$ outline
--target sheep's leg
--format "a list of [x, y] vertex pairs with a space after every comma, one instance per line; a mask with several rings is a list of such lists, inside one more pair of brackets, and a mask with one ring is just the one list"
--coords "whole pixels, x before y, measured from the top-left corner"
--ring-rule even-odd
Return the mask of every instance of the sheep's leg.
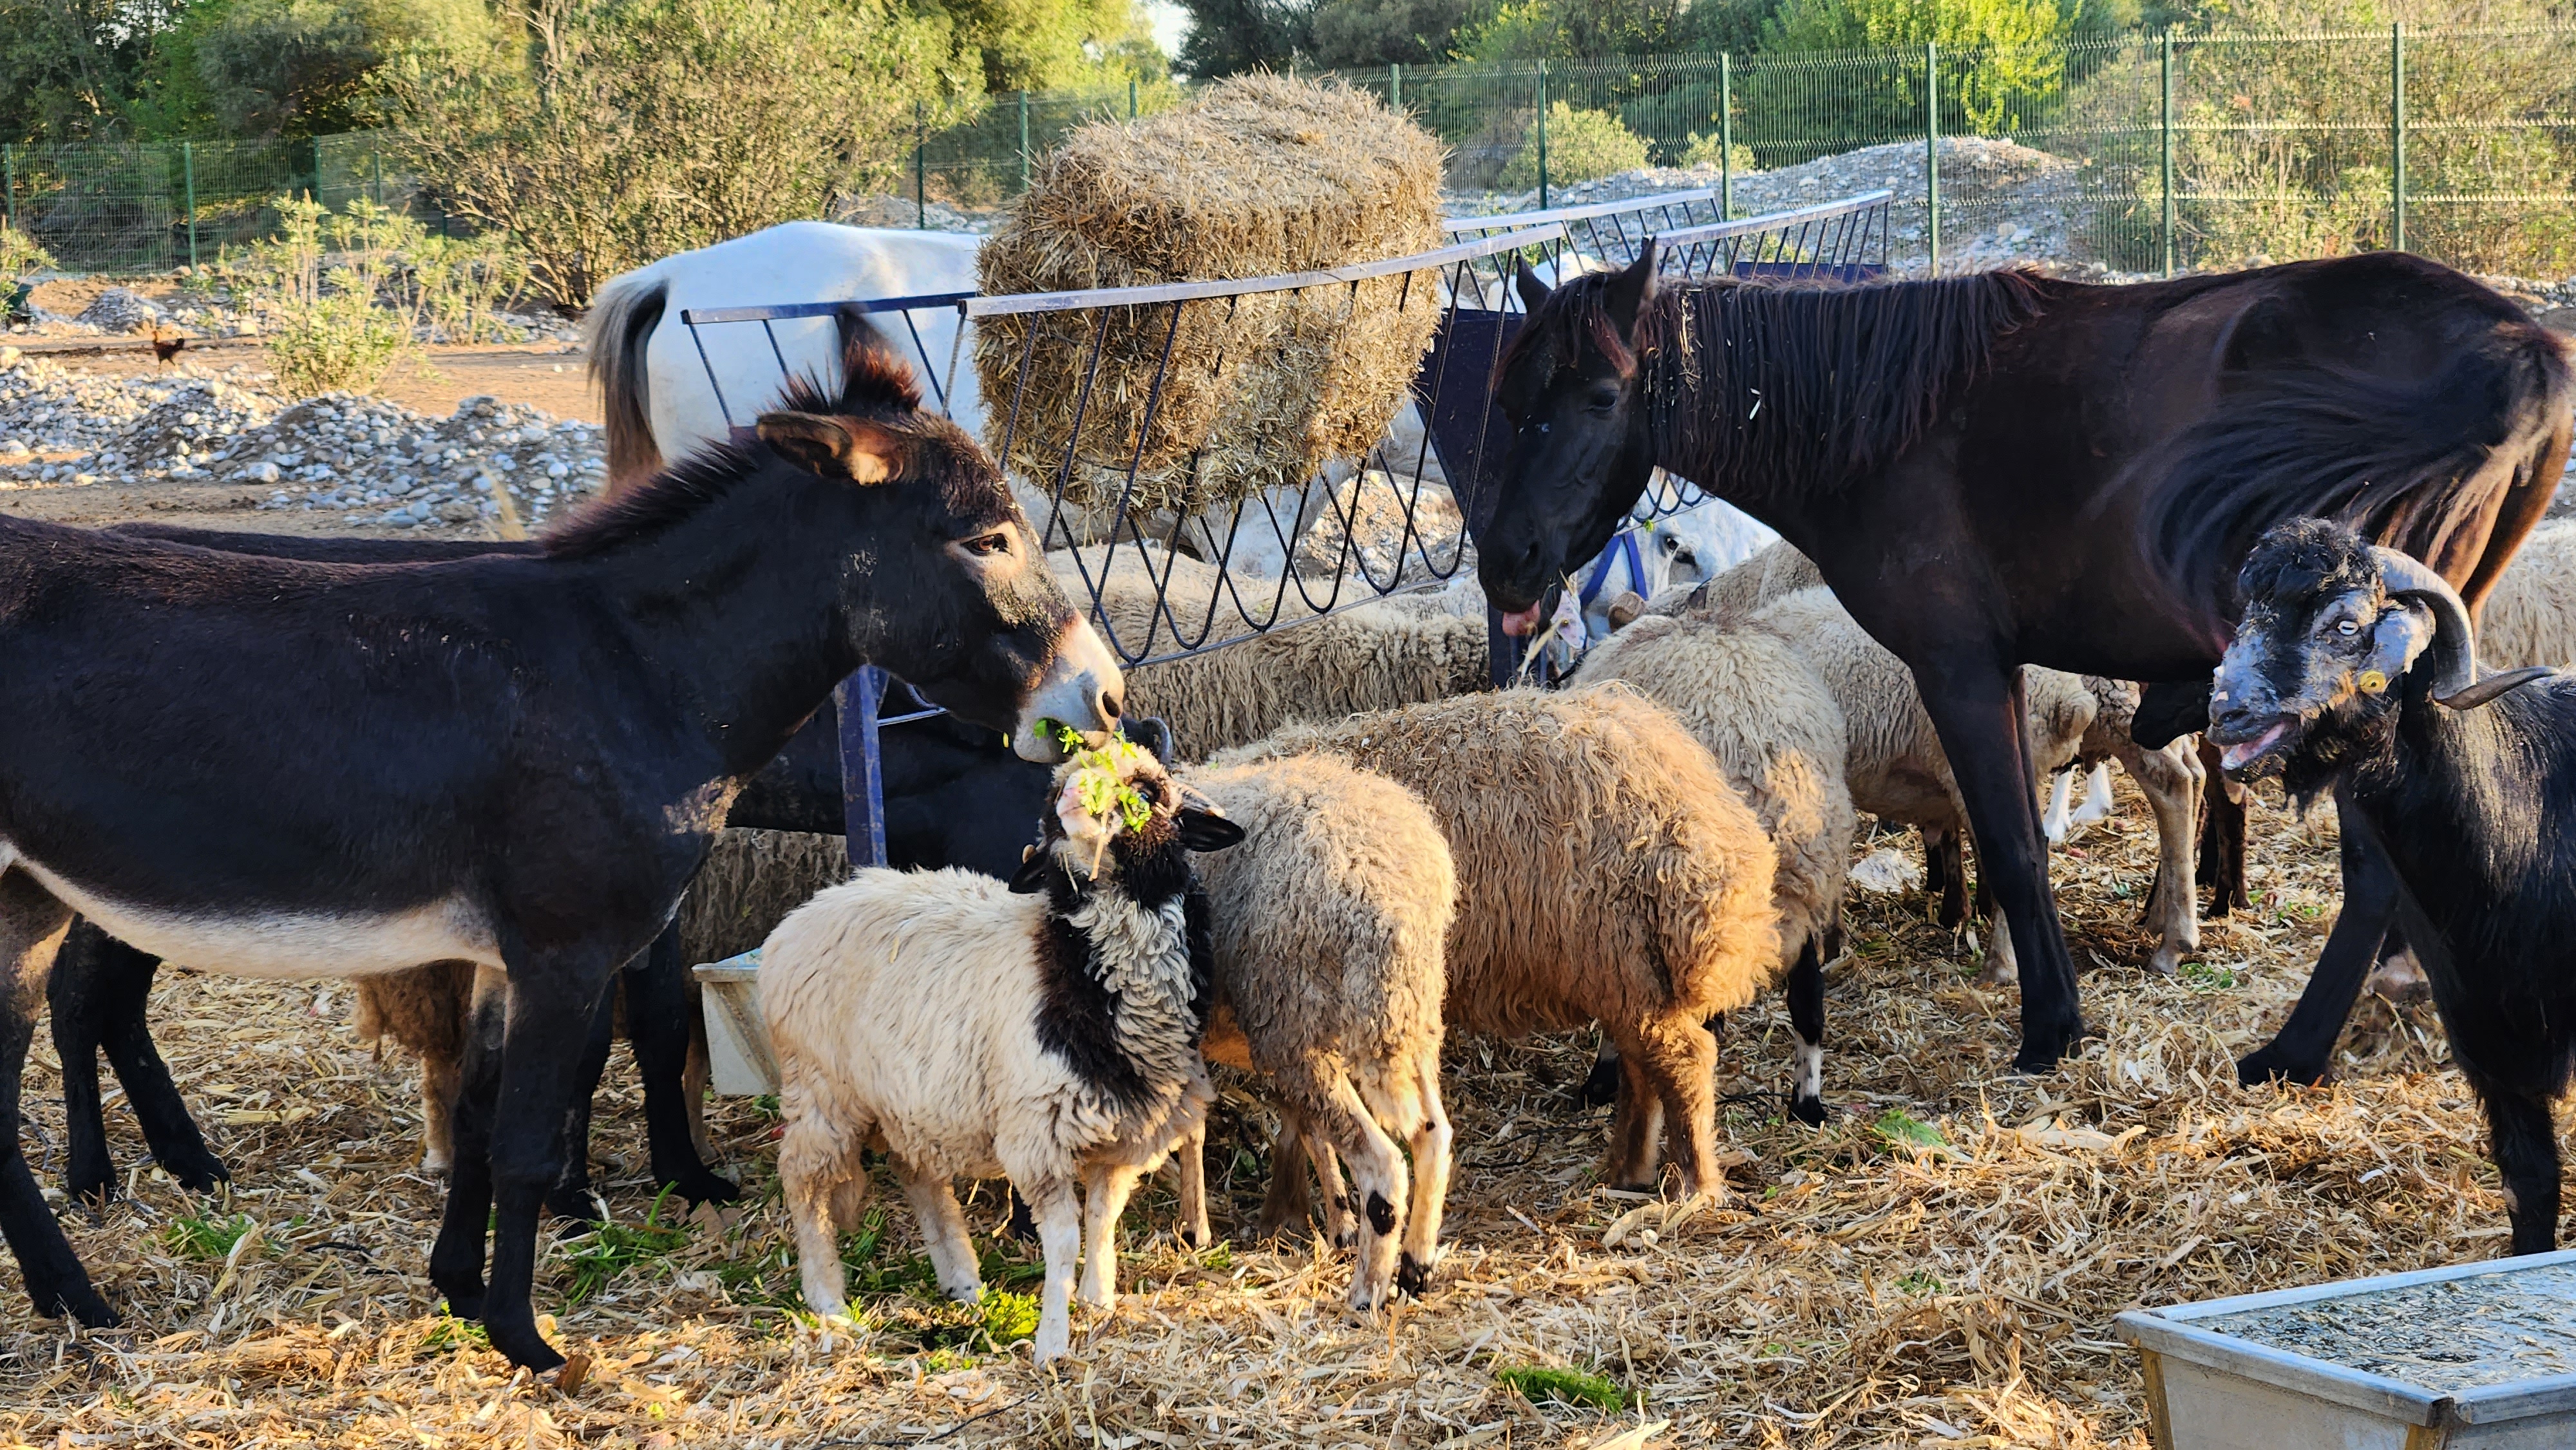
[[1659, 1178], [1663, 1101], [1642, 1066], [1645, 1047], [1634, 1039], [1620, 1043], [1621, 1088], [1614, 1107], [1611, 1133], [1612, 1143], [1608, 1177], [1611, 1186], [1636, 1191], [1653, 1191]]
[[2191, 887], [2199, 781], [2186, 763], [2188, 742], [2174, 742], [2161, 751], [2146, 751], [2130, 746], [2121, 753], [2122, 764], [2145, 793], [2158, 825], [2159, 863], [2147, 910], [2160, 940], [2146, 967], [2150, 972], [2169, 975], [2177, 969], [2184, 954], [2198, 950], [2197, 912]]
[[64, 1235], [26, 1161], [21, 1145], [21, 1081], [52, 966], [73, 913], [21, 871], [0, 869], [0, 1229], [18, 1261], [33, 1308], [40, 1315], [68, 1314], [92, 1328], [116, 1325], [117, 1314], [96, 1291]]
[[2075, 771], [2071, 766], [2053, 774], [2049, 803], [2042, 817], [2042, 831], [2045, 839], [2053, 845], [2063, 841], [2070, 827], [2069, 805], [2073, 778]]
[[1824, 1017], [1824, 988], [1821, 946], [1815, 934], [1810, 934], [1800, 951], [1784, 986], [1797, 1046], [1789, 1113], [1796, 1121], [1815, 1127], [1826, 1121], [1821, 1096]]
[[1622, 1078], [1617, 1051], [1606, 1032], [1599, 1035], [1594, 1063], [1578, 1095], [1581, 1106], [1596, 1107], [1613, 1103]]
[[1081, 1246], [1080, 1208], [1071, 1181], [1059, 1178], [1034, 1179], [1020, 1189], [1036, 1220], [1045, 1262], [1040, 1319], [1033, 1343], [1035, 1363], [1045, 1365], [1066, 1356], [1070, 1347], [1070, 1302]]
[[[1259, 1221], [1264, 1238], [1275, 1237], [1292, 1226], [1302, 1228], [1308, 1226], [1313, 1209], [1302, 1121], [1292, 1106], [1282, 1103], [1279, 1107], [1282, 1125], [1271, 1149], [1271, 1172]], [[1336, 1186], [1328, 1182], [1325, 1186], [1328, 1195]]]
[[1945, 929], [1956, 933], [1966, 921], [1967, 907], [1965, 860], [1961, 830], [1934, 826], [1919, 827], [1925, 854], [1925, 888], [1927, 896], [1938, 898], [1933, 919]]
[[1716, 1195], [1723, 1191], [1716, 1164], [1714, 1123], [1716, 1039], [1700, 1022], [1684, 1020], [1653, 1025], [1645, 1038], [1651, 1049], [1642, 1067], [1662, 1104], [1662, 1115], [1672, 1157], [1680, 1169], [1685, 1196]]
[[841, 1199], [852, 1198], [851, 1208], [864, 1200], [868, 1182], [857, 1146], [865, 1141], [867, 1126], [834, 1123], [829, 1112], [811, 1106], [801, 1085], [792, 1080], [782, 1087], [786, 1118], [778, 1159], [783, 1201], [797, 1245], [802, 1293], [807, 1310], [825, 1318], [848, 1317], [844, 1272], [838, 1250]]
[[701, 1164], [712, 1168], [722, 1157], [714, 1144], [706, 1122], [706, 1104], [711, 1088], [711, 1067], [702, 1002], [702, 991], [692, 979], [688, 984], [690, 1036], [681, 1076], [682, 1099], [692, 1146]]
[[1992, 892], [1985, 860], [1981, 855], [1974, 898], [1976, 919], [1985, 926], [1984, 942], [1986, 963], [1977, 980], [1982, 986], [2013, 986], [2019, 983], [2018, 965], [2011, 930]]
[[2561, 1203], [2560, 1162], [2548, 1094], [2522, 1094], [2484, 1080], [2472, 1079], [2488, 1114], [2492, 1149], [2497, 1162], [2512, 1229], [2512, 1253], [2519, 1255], [2554, 1251]]
[[980, 1268], [969, 1230], [948, 1176], [917, 1172], [898, 1158], [898, 1173], [918, 1221], [941, 1290], [957, 1302], [978, 1303], [982, 1299]]
[[1360, 1203], [1355, 1273], [1347, 1301], [1354, 1310], [1371, 1311], [1386, 1301], [1393, 1286], [1400, 1246], [1396, 1233], [1408, 1202], [1408, 1171], [1392, 1140], [1380, 1129], [1371, 1110], [1344, 1073], [1336, 1069], [1328, 1075], [1315, 1071], [1313, 1064], [1302, 1062], [1275, 1077], [1283, 1096], [1300, 1101], [1313, 1134], [1325, 1139], [1349, 1164], [1353, 1195]]
[[1438, 1046], [1426, 1047], [1415, 1067], [1421, 1122], [1411, 1138], [1414, 1179], [1409, 1217], [1396, 1276], [1396, 1288], [1417, 1297], [1425, 1292], [1440, 1256], [1439, 1239], [1452, 1161], [1452, 1133], [1440, 1092]]
[[1143, 1173], [1139, 1167], [1125, 1164], [1107, 1164], [1094, 1167], [1086, 1175], [1082, 1250], [1083, 1266], [1077, 1296], [1083, 1303], [1107, 1311], [1115, 1308], [1116, 1259], [1119, 1225], [1127, 1203]]
[[421, 1054], [421, 1094], [424, 1135], [422, 1167], [431, 1173], [451, 1172], [455, 1161], [453, 1122], [458, 1096], [462, 1086], [461, 1062], [457, 1057], [441, 1051]]
[[2070, 816], [2070, 824], [2087, 824], [2105, 819], [2114, 813], [2115, 806], [2108, 760], [2097, 760], [2090, 770], [2085, 798]]
[[1175, 1149], [1179, 1173], [1180, 1222], [1179, 1233], [1184, 1243], [1193, 1249], [1203, 1249], [1212, 1242], [1207, 1206], [1204, 1154], [1206, 1129], [1203, 1117], [1185, 1135]]
[[1356, 1243], [1357, 1233], [1353, 1198], [1331, 1139], [1321, 1132], [1313, 1120], [1300, 1115], [1298, 1136], [1323, 1192], [1322, 1211], [1324, 1237], [1337, 1248], [1349, 1248]]
[[2245, 844], [2248, 794], [2245, 787], [2227, 776], [2220, 766], [2218, 748], [2199, 738], [2196, 747], [2203, 768], [2205, 809], [2196, 875], [2197, 884], [2213, 892], [2205, 915], [2212, 919], [2225, 918], [2234, 907], [2251, 908], [2245, 885]]

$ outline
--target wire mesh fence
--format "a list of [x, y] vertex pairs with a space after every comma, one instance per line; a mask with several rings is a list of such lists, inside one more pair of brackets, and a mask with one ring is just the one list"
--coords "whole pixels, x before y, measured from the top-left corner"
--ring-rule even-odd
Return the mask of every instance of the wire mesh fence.
[[[1889, 237], [1899, 266], [1977, 266], [2012, 255], [2046, 255], [2140, 274], [2400, 246], [2479, 272], [2558, 277], [2576, 273], [2576, 26], [2118, 37], [2012, 49], [1666, 56], [1573, 63], [1380, 68], [1337, 73], [1409, 113], [1451, 148], [1447, 179], [1462, 208], [1543, 209], [1583, 198], [1564, 189], [1639, 165], [1698, 168], [1715, 191], [1709, 219], [1769, 211], [1881, 185], [1894, 192]], [[156, 270], [266, 232], [276, 195], [370, 196], [446, 227], [432, 194], [407, 181], [380, 134], [307, 141], [4, 148], [7, 215], [72, 270]], [[1041, 157], [1082, 122], [1154, 113], [1186, 97], [1177, 84], [1092, 91], [998, 94], [959, 125], [917, 124], [906, 190], [917, 220], [933, 220], [932, 205], [986, 213], [1022, 192]]]

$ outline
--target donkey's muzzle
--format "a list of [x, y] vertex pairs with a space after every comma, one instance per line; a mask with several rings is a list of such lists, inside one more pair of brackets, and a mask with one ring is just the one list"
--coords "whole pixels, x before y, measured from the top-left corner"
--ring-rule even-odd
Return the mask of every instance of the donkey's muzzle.
[[1013, 750], [1023, 759], [1050, 764], [1065, 755], [1064, 733], [1068, 731], [1095, 746], [1117, 729], [1123, 706], [1123, 676], [1113, 656], [1086, 619], [1076, 618], [1067, 628], [1030, 698], [1012, 737]]

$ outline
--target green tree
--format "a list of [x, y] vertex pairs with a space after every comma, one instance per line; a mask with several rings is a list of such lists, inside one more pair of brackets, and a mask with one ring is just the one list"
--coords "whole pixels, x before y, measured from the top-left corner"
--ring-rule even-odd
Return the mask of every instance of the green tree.
[[[1559, 185], [1610, 176], [1644, 167], [1648, 162], [1647, 143], [1608, 112], [1576, 109], [1559, 100], [1551, 104], [1548, 111], [1546, 162], [1549, 181]], [[1539, 180], [1539, 138], [1533, 126], [1519, 150], [1503, 168], [1498, 184], [1507, 191], [1535, 187]]]
[[507, 232], [524, 248], [532, 271], [560, 303], [582, 304], [605, 278], [651, 259], [828, 210], [834, 198], [883, 189], [908, 157], [915, 103], [928, 104], [932, 125], [947, 125], [980, 98], [983, 66], [939, 18], [892, 11], [877, 0], [539, 0], [506, 18], [502, 41], [484, 53], [408, 58], [391, 70], [404, 150], [414, 170], [449, 208]]
[[921, 18], [944, 23], [960, 47], [978, 56], [983, 66], [983, 87], [992, 92], [1069, 88], [1129, 80], [1156, 81], [1168, 74], [1168, 61], [1153, 43], [1150, 24], [1134, 0], [919, 0], [914, 9]]
[[404, 53], [488, 50], [491, 20], [479, 0], [199, 0], [164, 44], [169, 49], [187, 48], [208, 109], [227, 134], [243, 137], [305, 137], [365, 128], [379, 118], [382, 69], [391, 58]]
[[1692, 33], [1689, 0], [1502, 0], [1485, 17], [1458, 32], [1457, 53], [1461, 59], [1488, 61], [1564, 60], [1655, 54], [1685, 48]]
[[1300, 56], [1311, 53], [1315, 0], [1179, 0], [1193, 22], [1176, 60], [1193, 77], [1212, 79], [1259, 69], [1284, 70]]
[[1457, 30], [1469, 14], [1468, 0], [1325, 0], [1313, 10], [1311, 23], [1312, 53], [1320, 64], [1341, 67], [1375, 67], [1390, 63], [1425, 64], [1449, 60]]
[[[2068, 20], [2056, 0], [1788, 0], [1763, 29], [1765, 50], [1779, 52], [1876, 50], [1916, 51], [1935, 42], [1948, 59], [1940, 75], [1944, 97], [1969, 130], [2009, 130], [2037, 122], [2051, 110], [2063, 89]], [[1871, 86], [1858, 109], [1892, 114], [1852, 117], [1865, 131], [1921, 123], [1921, 82], [1898, 65], [1893, 86]]]
[[157, 37], [178, 18], [171, 0], [0, 0], [0, 141], [63, 142], [116, 138], [127, 133], [126, 112]]

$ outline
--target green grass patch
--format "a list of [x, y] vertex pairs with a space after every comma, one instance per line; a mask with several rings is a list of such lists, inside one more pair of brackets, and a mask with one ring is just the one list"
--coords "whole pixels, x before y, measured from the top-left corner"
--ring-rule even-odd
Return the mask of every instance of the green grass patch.
[[690, 1231], [683, 1225], [663, 1225], [658, 1219], [671, 1190], [667, 1188], [654, 1199], [645, 1221], [635, 1227], [607, 1221], [574, 1242], [565, 1255], [573, 1280], [567, 1302], [575, 1305], [588, 1301], [620, 1275], [636, 1267], [659, 1260], [687, 1243]]
[[1494, 1369], [1494, 1379], [1516, 1391], [1533, 1404], [1551, 1401], [1612, 1412], [1626, 1408], [1631, 1397], [1612, 1381], [1598, 1374], [1571, 1368], [1527, 1366], [1507, 1366]]
[[452, 1315], [442, 1315], [423, 1336], [421, 1346], [424, 1352], [441, 1353], [462, 1350], [487, 1350], [491, 1347], [485, 1327], [479, 1323], [457, 1318]]
[[1873, 1123], [1873, 1131], [1884, 1141], [1893, 1146], [1922, 1149], [1946, 1146], [1946, 1141], [1935, 1127], [1916, 1118], [1900, 1109], [1889, 1108]]
[[253, 1218], [245, 1213], [215, 1216], [186, 1215], [173, 1220], [163, 1231], [163, 1242], [181, 1256], [204, 1261], [220, 1261], [229, 1257], [242, 1238], [256, 1226]]
[[1906, 1275], [1898, 1281], [1897, 1287], [1903, 1292], [1915, 1295], [1936, 1295], [1946, 1292], [1946, 1287], [1938, 1277], [1923, 1271], [1916, 1271]]
[[2243, 985], [2245, 979], [2232, 969], [2212, 966], [2204, 962], [2190, 961], [2179, 967], [2178, 977], [2185, 986], [2196, 992], [2232, 991]]

